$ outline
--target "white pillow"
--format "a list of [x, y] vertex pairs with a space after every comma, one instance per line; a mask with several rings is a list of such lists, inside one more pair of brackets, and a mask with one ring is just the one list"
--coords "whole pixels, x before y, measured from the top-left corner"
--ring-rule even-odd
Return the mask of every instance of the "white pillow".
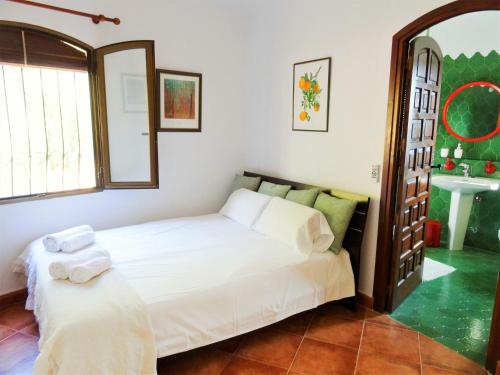
[[323, 252], [327, 250], [334, 240], [334, 236], [326, 219], [320, 211], [279, 197], [273, 197], [254, 225], [254, 230], [283, 242], [294, 248], [300, 252], [308, 255], [314, 251]]
[[243, 188], [235, 191], [230, 195], [227, 201], [220, 211], [221, 214], [249, 228], [251, 228], [271, 199], [273, 197]]

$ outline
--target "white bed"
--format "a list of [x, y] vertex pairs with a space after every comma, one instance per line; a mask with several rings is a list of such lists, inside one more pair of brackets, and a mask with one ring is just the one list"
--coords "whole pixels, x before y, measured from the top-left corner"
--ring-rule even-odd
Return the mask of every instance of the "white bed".
[[[329, 301], [354, 296], [355, 289], [353, 272], [347, 251], [343, 250], [337, 255], [329, 251], [304, 256], [283, 243], [260, 234], [219, 214], [165, 220], [97, 232], [97, 244], [110, 251], [114, 269], [122, 274], [129, 285], [144, 302], [149, 312], [156, 343], [157, 356], [161, 357], [195, 348], [254, 330]], [[36, 265], [46, 263], [53, 257], [58, 255], [44, 251], [41, 241], [37, 240], [31, 244], [21, 260], [32, 274], [44, 274], [49, 271]], [[27, 307], [39, 306], [43, 308], [44, 301], [38, 298], [37, 288], [50, 288], [50, 282], [57, 282], [48, 277], [38, 278], [31, 277], [30, 294]], [[35, 285], [36, 279], [43, 280], [43, 285]]]

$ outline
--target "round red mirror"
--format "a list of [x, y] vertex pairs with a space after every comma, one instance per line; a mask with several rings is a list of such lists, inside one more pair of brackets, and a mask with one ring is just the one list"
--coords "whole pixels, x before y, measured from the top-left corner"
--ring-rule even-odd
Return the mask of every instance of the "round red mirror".
[[500, 132], [500, 118], [497, 113], [497, 121], [496, 128], [487, 134], [476, 137], [466, 137], [459, 134], [455, 131], [452, 128], [447, 117], [449, 107], [453, 100], [463, 91], [470, 88], [479, 86], [488, 88], [495, 91], [500, 94], [500, 88], [496, 85], [490, 82], [482, 81], [475, 81], [463, 85], [459, 87], [454, 91], [450, 95], [445, 102], [442, 113], [442, 120], [444, 124], [447, 131], [456, 138], [466, 142], [478, 142], [486, 140], [494, 136]]

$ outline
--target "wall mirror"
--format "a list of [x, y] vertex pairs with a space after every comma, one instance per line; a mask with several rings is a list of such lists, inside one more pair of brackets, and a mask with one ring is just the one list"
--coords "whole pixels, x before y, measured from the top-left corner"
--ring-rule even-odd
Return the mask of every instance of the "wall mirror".
[[480, 142], [492, 138], [500, 132], [499, 101], [500, 88], [496, 85], [490, 82], [482, 81], [468, 82], [454, 90], [444, 103], [442, 116], [442, 120], [448, 133], [461, 141], [470, 142]]
[[154, 81], [155, 68], [154, 59], [154, 46], [153, 41], [132, 41], [105, 46], [96, 50], [97, 80], [99, 99], [99, 110], [101, 121], [103, 172], [103, 179], [105, 188], [158, 188], [156, 133], [154, 129], [155, 118]]

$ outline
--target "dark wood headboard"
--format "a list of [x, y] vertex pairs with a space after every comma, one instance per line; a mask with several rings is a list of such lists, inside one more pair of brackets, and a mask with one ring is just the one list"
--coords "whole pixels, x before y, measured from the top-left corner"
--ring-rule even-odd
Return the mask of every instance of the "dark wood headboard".
[[[361, 197], [358, 201], [355, 212], [350, 222], [343, 242], [343, 246], [349, 253], [352, 266], [355, 278], [356, 290], [357, 291], [359, 276], [361, 249], [365, 228], [370, 199], [368, 197], [355, 194], [351, 195]], [[343, 192], [332, 189], [283, 179], [264, 175], [252, 172], [245, 171], [243, 175], [251, 177], [261, 177], [261, 180], [279, 184], [291, 185], [293, 189], [299, 190], [313, 188], [315, 187], [320, 189], [321, 191], [336, 197], [345, 198]], [[351, 193], [346, 192], [346, 196]]]

